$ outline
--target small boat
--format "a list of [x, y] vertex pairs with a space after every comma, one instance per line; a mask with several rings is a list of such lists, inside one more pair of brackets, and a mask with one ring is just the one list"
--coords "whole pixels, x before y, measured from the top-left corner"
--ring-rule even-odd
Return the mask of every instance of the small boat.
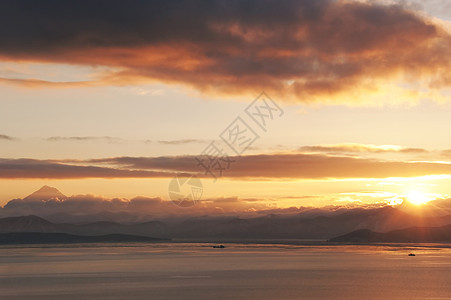
[[409, 253], [408, 256], [417, 256], [413, 253]]
[[213, 248], [225, 248], [225, 246], [223, 245], [217, 245], [213, 246]]

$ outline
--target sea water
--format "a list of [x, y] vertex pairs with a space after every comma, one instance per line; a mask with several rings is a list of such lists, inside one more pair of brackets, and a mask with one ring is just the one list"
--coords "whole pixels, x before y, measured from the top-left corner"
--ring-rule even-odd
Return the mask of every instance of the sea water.
[[[213, 248], [211, 244], [192, 243], [122, 244], [67, 245], [0, 246], [0, 299], [7, 299], [451, 299], [451, 249], [432, 245], [417, 247], [403, 245], [387, 246], [369, 246], [250, 244], [226, 244], [224, 249]], [[417, 256], [407, 256], [412, 250]]]

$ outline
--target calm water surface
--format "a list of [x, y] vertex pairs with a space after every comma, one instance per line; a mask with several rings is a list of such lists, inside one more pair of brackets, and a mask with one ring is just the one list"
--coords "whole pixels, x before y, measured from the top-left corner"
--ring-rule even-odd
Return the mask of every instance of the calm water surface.
[[415, 257], [406, 256], [413, 249], [408, 247], [364, 246], [319, 246], [240, 244], [227, 244], [225, 249], [213, 249], [209, 244], [185, 243], [181, 244], [88, 245], [15, 247], [0, 247], [0, 299], [240, 299], [451, 299], [451, 248], [425, 247], [414, 248]]

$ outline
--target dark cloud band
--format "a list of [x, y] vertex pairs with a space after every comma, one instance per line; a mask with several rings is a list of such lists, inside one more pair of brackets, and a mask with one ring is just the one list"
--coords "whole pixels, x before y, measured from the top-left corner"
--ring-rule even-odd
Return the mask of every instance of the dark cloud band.
[[[264, 155], [252, 155], [230, 158], [235, 162], [231, 164], [229, 169], [224, 170], [222, 175], [227, 178], [232, 178], [245, 180], [274, 179], [289, 179], [374, 178], [403, 177], [413, 177], [431, 175], [451, 175], [451, 165], [446, 163], [388, 161], [365, 158], [331, 156], [316, 154], [268, 154]], [[123, 157], [88, 160], [62, 160], [0, 159], [0, 178], [54, 178], [58, 179], [81, 178], [171, 178], [178, 174], [195, 174], [201, 177], [210, 177], [197, 163], [194, 156], [170, 156], [166, 157]]]
[[[0, 59], [110, 66], [114, 70], [101, 76], [97, 83], [117, 85], [152, 81], [186, 84], [205, 92], [235, 94], [265, 90], [280, 98], [310, 101], [318, 97], [329, 98], [361, 89], [375, 91], [379, 80], [390, 82], [399, 77], [408, 82], [422, 81], [431, 88], [441, 88], [451, 85], [449, 51], [451, 40], [449, 33], [439, 25], [403, 5], [384, 5], [378, 2], [315, 0], [249, 1], [239, 0], [223, 1], [219, 0], [205, 1], [91, 1], [20, 1], [0, 1]], [[39, 85], [40, 81], [33, 81], [32, 86]], [[14, 83], [28, 85], [29, 81]]]

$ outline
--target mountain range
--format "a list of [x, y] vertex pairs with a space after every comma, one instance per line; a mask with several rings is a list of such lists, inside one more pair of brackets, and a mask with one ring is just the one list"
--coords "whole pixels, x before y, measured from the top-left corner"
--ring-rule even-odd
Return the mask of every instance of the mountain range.
[[[86, 236], [116, 234], [136, 235], [157, 238], [163, 238], [193, 240], [294, 239], [331, 239], [352, 233], [351, 236], [342, 239], [352, 238], [373, 240], [380, 239], [377, 233], [386, 233], [394, 231], [415, 228], [432, 228], [443, 227], [445, 231], [451, 228], [445, 226], [451, 224], [451, 216], [448, 209], [449, 200], [438, 200], [433, 205], [413, 208], [407, 203], [396, 207], [388, 206], [372, 208], [344, 208], [332, 210], [324, 209], [308, 209], [292, 213], [271, 213], [248, 216], [228, 214], [220, 214], [166, 217], [159, 218], [151, 215], [142, 222], [140, 215], [134, 219], [134, 214], [129, 212], [111, 211], [98, 212], [91, 214], [59, 214], [52, 213], [45, 215], [45, 208], [51, 208], [69, 199], [56, 189], [45, 186], [40, 190], [23, 199], [10, 200], [2, 210], [3, 215], [7, 212], [18, 213], [17, 207], [26, 207], [29, 215], [0, 218], [0, 233], [22, 232], [61, 233]], [[78, 203], [74, 201], [69, 205], [93, 205], [88, 201]], [[33, 213], [33, 207], [39, 207], [40, 216]], [[115, 220], [118, 215], [120, 219], [126, 216], [127, 222], [123, 222]]]
[[384, 233], [376, 232], [366, 229], [357, 230], [341, 236], [330, 239], [331, 242], [343, 242], [360, 243], [383, 242], [412, 243], [416, 243], [421, 242], [425, 243], [430, 242], [451, 242], [451, 224], [446, 226], [438, 227], [416, 227], [399, 230], [390, 231]]

